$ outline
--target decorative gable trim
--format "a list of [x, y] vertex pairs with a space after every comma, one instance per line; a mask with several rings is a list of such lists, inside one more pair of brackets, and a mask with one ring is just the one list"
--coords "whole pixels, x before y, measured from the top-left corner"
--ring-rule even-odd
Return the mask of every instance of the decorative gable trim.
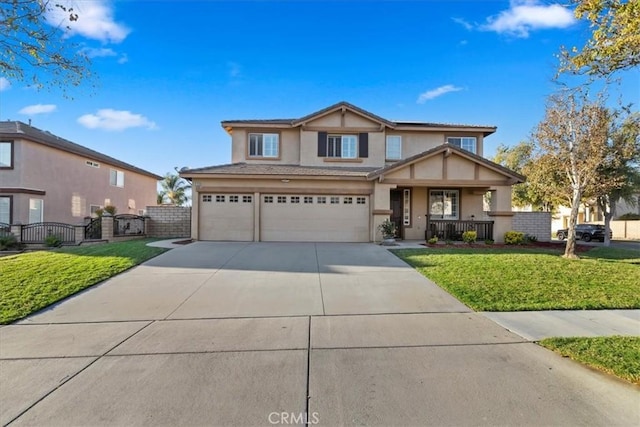
[[320, 118], [338, 111], [342, 112], [343, 114], [348, 111], [377, 123], [382, 127], [383, 126], [391, 128], [395, 128], [396, 124], [393, 122], [385, 119], [358, 107], [349, 103], [343, 101], [323, 109], [312, 113], [299, 119], [292, 121], [292, 127], [303, 126], [310, 121]]

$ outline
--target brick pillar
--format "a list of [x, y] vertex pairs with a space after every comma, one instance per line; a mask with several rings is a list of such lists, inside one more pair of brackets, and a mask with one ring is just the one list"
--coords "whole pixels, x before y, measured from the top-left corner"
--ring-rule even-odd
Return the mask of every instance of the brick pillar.
[[109, 241], [113, 240], [114, 226], [114, 221], [113, 216], [105, 212], [102, 217], [102, 222], [101, 226], [102, 228], [102, 239]]
[[22, 224], [13, 224], [11, 225], [10, 226], [10, 232], [15, 236], [17, 241], [20, 242], [21, 240], [21, 238]]
[[75, 243], [78, 244], [82, 243], [84, 241], [85, 233], [85, 226], [83, 225], [76, 225], [75, 228]]

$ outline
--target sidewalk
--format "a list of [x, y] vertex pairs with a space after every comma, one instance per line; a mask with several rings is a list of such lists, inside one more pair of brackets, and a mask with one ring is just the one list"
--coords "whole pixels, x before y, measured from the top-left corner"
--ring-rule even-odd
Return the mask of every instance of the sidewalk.
[[551, 311], [494, 312], [483, 312], [482, 314], [510, 331], [530, 341], [538, 341], [544, 338], [553, 337], [571, 337], [576, 336], [585, 337], [623, 335], [640, 336], [640, 310], [555, 310]]

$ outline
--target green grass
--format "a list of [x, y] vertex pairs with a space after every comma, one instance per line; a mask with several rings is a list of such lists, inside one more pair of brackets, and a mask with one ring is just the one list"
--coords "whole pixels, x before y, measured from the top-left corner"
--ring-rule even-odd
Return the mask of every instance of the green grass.
[[145, 246], [151, 240], [132, 240], [122, 242], [88, 246], [66, 247], [51, 251], [38, 251], [0, 258], [0, 323], [5, 324], [24, 317], [57, 301], [104, 280], [166, 251], [167, 249]]
[[612, 336], [614, 337], [574, 338], [550, 338], [540, 341], [541, 345], [562, 355], [600, 370], [609, 373], [636, 384], [640, 386], [640, 337]]
[[481, 311], [520, 311], [527, 310], [640, 308], [640, 251], [623, 249], [597, 248], [582, 254], [579, 260], [564, 259], [559, 252], [547, 249], [505, 248], [464, 248], [456, 248], [395, 250], [395, 254], [473, 309]]

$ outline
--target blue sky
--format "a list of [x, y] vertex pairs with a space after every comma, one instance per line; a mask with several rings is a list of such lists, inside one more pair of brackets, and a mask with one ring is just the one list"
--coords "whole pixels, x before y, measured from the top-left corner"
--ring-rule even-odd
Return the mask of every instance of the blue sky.
[[[499, 144], [512, 145], [526, 138], [543, 116], [545, 98], [556, 88], [552, 82], [559, 45], [582, 45], [589, 34], [586, 23], [573, 20], [572, 13], [551, 1], [534, 0], [490, 1], [245, 1], [84, 1], [71, 2], [80, 16], [69, 37], [93, 56], [92, 71], [98, 76], [96, 90], [86, 86], [70, 90], [73, 99], [66, 99], [60, 90], [36, 91], [0, 76], [0, 120], [31, 120], [34, 126], [161, 175], [177, 166], [199, 167], [230, 162], [230, 137], [219, 127], [222, 119], [297, 118], [344, 99], [387, 119], [496, 125], [499, 130], [485, 141], [485, 156], [490, 157]], [[621, 84], [613, 87], [613, 100], [620, 95], [626, 104], [640, 102], [640, 71], [620, 73]]]

